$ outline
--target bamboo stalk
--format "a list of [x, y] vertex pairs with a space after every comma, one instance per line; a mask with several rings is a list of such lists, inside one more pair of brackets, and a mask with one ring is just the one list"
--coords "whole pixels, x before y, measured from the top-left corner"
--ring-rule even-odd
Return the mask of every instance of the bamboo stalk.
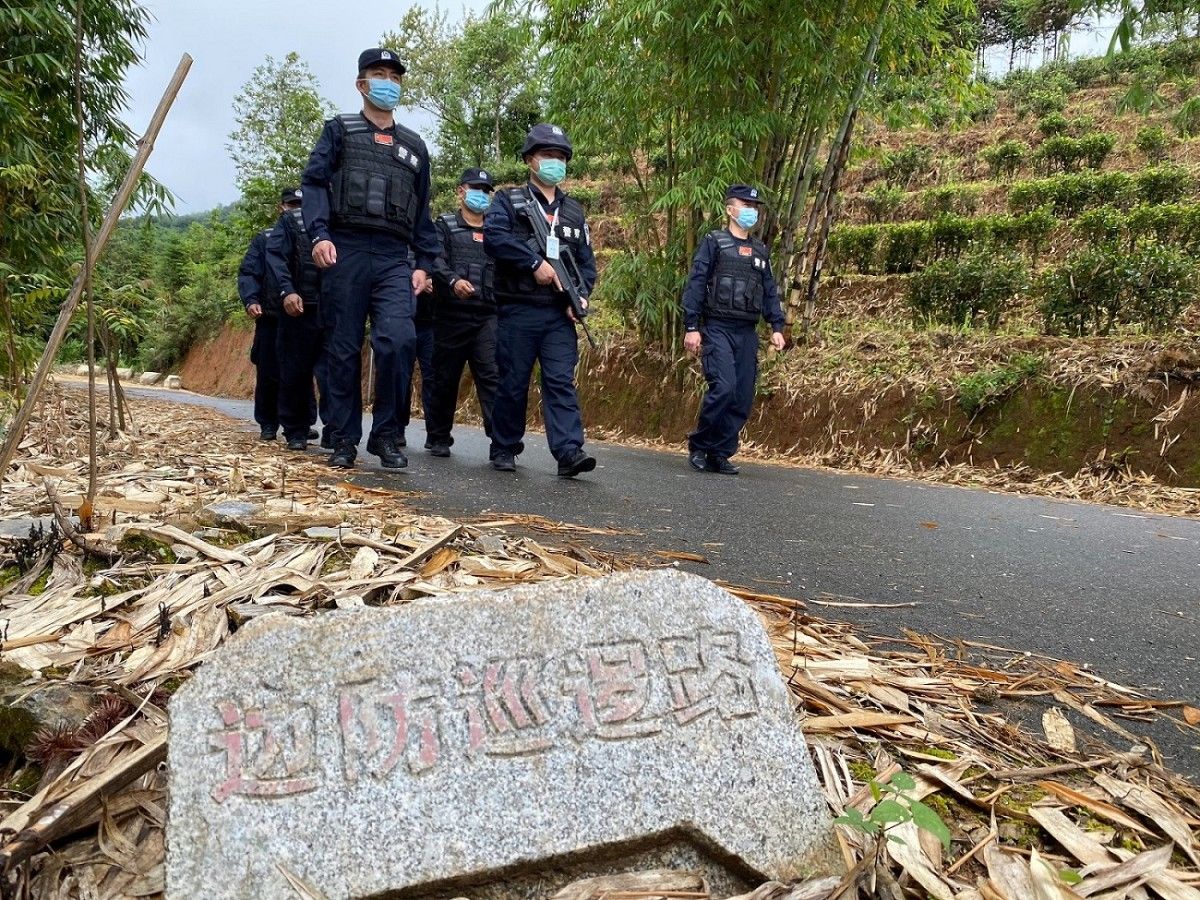
[[[157, 107], [145, 134], [138, 143], [138, 150], [88, 253], [88, 264], [93, 266], [102, 254], [132, 196], [146, 164], [153, 150], [155, 141], [192, 64], [192, 57], [185, 52]], [[1, 482], [23, 437], [84, 290], [84, 279], [82, 273], [75, 281], [69, 294], [64, 302], [23, 402], [12, 423], [0, 455], [0, 480]]]

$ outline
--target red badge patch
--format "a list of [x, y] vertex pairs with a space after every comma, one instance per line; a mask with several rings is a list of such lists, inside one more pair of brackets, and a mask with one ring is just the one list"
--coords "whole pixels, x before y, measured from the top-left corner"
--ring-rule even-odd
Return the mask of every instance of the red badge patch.
[[373, 135], [375, 143], [390, 146], [394, 144], [394, 139], [393, 135], [384, 133], [377, 133]]
[[473, 241], [481, 243], [484, 241], [484, 236], [482, 232], [472, 232]]
[[753, 248], [749, 246], [739, 247], [739, 255], [744, 257], [748, 257], [753, 255]]

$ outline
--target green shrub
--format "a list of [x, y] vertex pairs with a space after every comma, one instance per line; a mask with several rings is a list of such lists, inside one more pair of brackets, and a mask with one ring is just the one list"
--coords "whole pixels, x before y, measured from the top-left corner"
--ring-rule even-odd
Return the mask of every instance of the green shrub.
[[1029, 273], [1026, 264], [1015, 256], [995, 253], [992, 249], [976, 243], [958, 259], [941, 259], [913, 276], [908, 288], [907, 299], [916, 321], [921, 324], [935, 323], [955, 327], [972, 327], [982, 323], [992, 329], [998, 327], [1004, 312], [1014, 300], [1029, 288]]
[[929, 247], [934, 258], [957, 257], [963, 252], [974, 235], [974, 227], [971, 219], [953, 215], [943, 215], [934, 219], [929, 225]]
[[1052, 334], [1065, 333], [1079, 336], [1108, 333], [1119, 324], [1137, 324], [1148, 330], [1160, 330], [1171, 325], [1185, 305], [1195, 297], [1196, 271], [1189, 258], [1176, 249], [1154, 243], [1125, 252], [1115, 242], [1089, 245], [1069, 255], [1062, 264], [1044, 273], [1036, 288], [1047, 331]]
[[899, 188], [884, 184], [876, 186], [864, 196], [863, 201], [868, 217], [873, 222], [880, 222], [889, 221], [893, 219], [904, 197], [903, 191]]
[[989, 167], [993, 178], [1003, 177], [1011, 180], [1021, 170], [1029, 151], [1028, 145], [1023, 142], [1015, 140], [1007, 140], [1001, 143], [986, 148], [980, 152], [980, 156]]
[[980, 188], [975, 185], [956, 183], [928, 189], [921, 193], [921, 203], [924, 214], [929, 218], [949, 214], [970, 215], [978, 208]]
[[885, 154], [882, 163], [882, 172], [887, 183], [899, 188], [906, 188], [917, 176], [925, 174], [930, 170], [932, 162], [932, 154], [929, 149], [915, 146], [910, 146]]
[[1038, 130], [1044, 136], [1049, 137], [1066, 133], [1069, 127], [1069, 122], [1062, 113], [1055, 112], [1040, 119], [1038, 123]]
[[1055, 215], [1065, 218], [1072, 218], [1088, 207], [1109, 203], [1118, 206], [1129, 206], [1136, 198], [1138, 191], [1133, 178], [1124, 172], [1086, 173], [1060, 175], [1048, 178], [1018, 182], [1011, 187], [1008, 197], [1009, 207], [1016, 213], [1049, 206]]
[[1018, 119], [1030, 114], [1043, 117], [1051, 113], [1061, 113], [1066, 107], [1069, 98], [1065, 90], [1055, 87], [1032, 91], [1026, 99], [1015, 106]]
[[982, 370], [960, 379], [957, 384], [957, 400], [961, 408], [972, 418], [984, 411], [998, 405], [1023, 384], [1039, 375], [1044, 366], [1044, 359], [1036, 354], [1017, 353], [1002, 366]]
[[1170, 140], [1165, 130], [1160, 126], [1143, 126], [1137, 133], [1133, 142], [1136, 149], [1143, 153], [1149, 161], [1156, 164], [1162, 162], [1166, 157], [1170, 144]]
[[1183, 103], [1172, 119], [1172, 123], [1181, 137], [1192, 137], [1200, 135], [1200, 95], [1189, 99]]
[[830, 231], [828, 251], [834, 270], [840, 270], [851, 264], [860, 274], [870, 274], [874, 269], [874, 260], [879, 244], [882, 231], [881, 225], [839, 226]]
[[962, 112], [970, 122], [977, 124], [990, 121], [998, 110], [998, 100], [995, 90], [984, 84], [979, 84], [976, 92], [970, 95], [964, 102], [962, 106]]
[[1081, 115], [1070, 120], [1069, 127], [1070, 133], [1078, 137], [1085, 135], [1094, 131], [1096, 127], [1096, 121], [1094, 116], [1088, 115]]
[[1144, 169], [1136, 175], [1136, 187], [1138, 198], [1146, 203], [1152, 204], [1173, 203], [1184, 197], [1192, 187], [1192, 177], [1185, 167], [1176, 165], [1164, 165]]
[[1038, 148], [1034, 155], [1034, 162], [1040, 170], [1046, 173], [1076, 171], [1083, 160], [1083, 152], [1080, 140], [1064, 135], [1056, 135], [1046, 139]]
[[596, 187], [588, 187], [577, 185], [572, 185], [569, 190], [569, 195], [584, 206], [586, 210], [593, 212], [597, 210], [601, 194], [601, 190]]
[[1113, 135], [1105, 133], [1091, 133], [1077, 139], [1081, 156], [1088, 167], [1095, 169], [1101, 168], [1114, 147], [1116, 141]]
[[922, 221], [898, 223], [888, 226], [884, 242], [884, 271], [888, 274], [904, 274], [914, 271], [929, 243], [930, 237], [929, 223]]
[[1126, 225], [1126, 214], [1110, 205], [1105, 205], [1086, 211], [1075, 220], [1072, 226], [1074, 233], [1082, 239], [1092, 243], [1115, 242], [1121, 237]]

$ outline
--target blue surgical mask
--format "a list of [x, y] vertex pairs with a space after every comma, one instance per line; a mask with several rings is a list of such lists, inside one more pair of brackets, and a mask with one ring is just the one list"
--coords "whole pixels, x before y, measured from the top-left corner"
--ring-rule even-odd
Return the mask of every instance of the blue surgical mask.
[[477, 213], [482, 213], [489, 207], [491, 198], [488, 193], [480, 189], [469, 189], [465, 192], [464, 201], [464, 205], [471, 211]]
[[379, 109], [387, 111], [394, 110], [399, 104], [401, 93], [401, 88], [399, 84], [389, 79], [379, 79], [373, 78], [368, 80], [369, 88], [367, 95], [368, 100]]
[[542, 159], [538, 165], [538, 177], [546, 184], [552, 186], [556, 186], [565, 179], [567, 171], [567, 165], [565, 161], [556, 159]]
[[739, 210], [736, 217], [738, 225], [747, 230], [753, 229], [757, 225], [759, 217], [758, 209], [746, 207]]

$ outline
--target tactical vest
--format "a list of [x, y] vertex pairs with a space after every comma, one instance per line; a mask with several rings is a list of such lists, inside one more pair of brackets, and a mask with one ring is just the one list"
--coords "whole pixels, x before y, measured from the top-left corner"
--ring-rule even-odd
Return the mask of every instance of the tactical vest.
[[[568, 301], [566, 295], [551, 286], [538, 285], [531, 270], [498, 263], [494, 277], [496, 301], [500, 303], [517, 302], [539, 305], [565, 305]], [[568, 249], [578, 257], [579, 250], [587, 243], [585, 212], [579, 202], [564, 194], [558, 210], [558, 225], [554, 232], [559, 237], [561, 250]], [[544, 257], [545, 247], [540, 244], [523, 209], [532, 202], [537, 213], [544, 215], [545, 209], [537, 199], [531, 198], [528, 187], [507, 189], [505, 193], [514, 207], [513, 230], [515, 234], [525, 240], [534, 251]]]
[[412, 236], [418, 214], [418, 173], [427, 153], [424, 143], [416, 133], [398, 124], [389, 131], [377, 132], [361, 114], [343, 114], [338, 117], [344, 128], [340, 165], [331, 178], [331, 201], [332, 223], [335, 228], [352, 228], [387, 232], [407, 241]]
[[752, 239], [747, 243], [738, 241], [727, 230], [715, 234], [717, 249], [715, 264], [708, 286], [705, 308], [705, 317], [757, 321], [762, 315], [764, 291], [764, 277], [768, 270], [768, 250], [762, 242]]
[[280, 288], [275, 278], [267, 257], [267, 246], [272, 229], [267, 228], [260, 232], [256, 239], [259, 243], [262, 260], [263, 273], [260, 296], [260, 304], [266, 317], [273, 318], [282, 310], [282, 300], [280, 296]]
[[315, 303], [319, 302], [320, 273], [312, 259], [311, 244], [305, 228], [301, 210], [296, 208], [287, 211], [284, 217], [285, 225], [292, 232], [292, 253], [288, 263], [294, 289], [306, 303]]
[[443, 313], [456, 311], [475, 313], [494, 311], [494, 262], [484, 251], [482, 227], [473, 228], [461, 222], [456, 214], [447, 214], [440, 217], [438, 224], [442, 235], [444, 252], [450, 269], [460, 278], [465, 279], [475, 286], [477, 292], [465, 300], [457, 296], [451, 288], [443, 288], [440, 302]]

